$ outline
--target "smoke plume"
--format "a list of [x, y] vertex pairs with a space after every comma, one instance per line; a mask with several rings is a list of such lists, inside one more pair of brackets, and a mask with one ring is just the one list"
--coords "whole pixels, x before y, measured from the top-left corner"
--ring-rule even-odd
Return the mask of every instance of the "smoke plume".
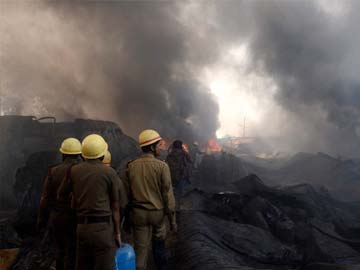
[[[209, 89], [210, 82], [203, 79], [202, 75], [210, 70], [215, 77], [223, 70], [228, 69], [243, 82], [249, 73], [255, 81], [267, 81], [251, 89], [251, 96], [255, 97], [263, 118], [256, 123], [255, 136], [276, 136], [282, 138], [279, 147], [297, 151], [323, 151], [341, 155], [358, 156], [360, 152], [359, 136], [360, 132], [360, 80], [358, 74], [360, 59], [358, 48], [360, 36], [359, 30], [358, 1], [277, 1], [184, 1], [180, 2], [148, 1], [79, 2], [75, 3], [35, 2], [1, 2], [0, 47], [1, 101], [3, 113], [11, 113], [53, 115], [63, 119], [82, 117], [115, 120], [131, 135], [135, 135], [143, 128], [152, 127], [158, 129], [168, 137], [179, 137], [195, 139], [213, 137], [218, 127], [218, 107]], [[228, 52], [245, 45], [248, 54], [245, 68]], [[241, 86], [238, 91], [247, 91]]]
[[178, 20], [179, 7], [172, 3], [148, 1], [129, 1], [99, 2], [85, 1], [76, 3], [64, 2], [7, 2], [1, 1], [0, 48], [1, 99], [2, 113], [34, 114], [39, 116], [52, 115], [64, 120], [82, 117], [117, 121], [128, 134], [136, 136], [139, 131], [145, 128], [158, 129], [166, 138], [205, 139], [214, 137], [218, 124], [217, 116], [218, 107], [207, 87], [199, 81], [195, 75], [197, 68], [204, 64], [202, 58], [189, 62], [189, 55], [192, 50], [198, 50], [202, 41]]
[[[259, 135], [275, 128], [279, 136], [284, 136], [283, 144], [290, 144], [294, 150], [324, 151], [336, 154], [354, 155], [358, 156], [360, 152], [359, 128], [360, 124], [360, 80], [358, 74], [360, 66], [360, 56], [358, 52], [359, 36], [359, 5], [358, 1], [273, 1], [228, 1], [224, 4], [214, 2], [216, 13], [216, 23], [218, 36], [228, 48], [244, 43], [248, 44], [250, 64], [248, 72], [252, 72], [272, 79], [276, 87], [276, 91], [273, 97], [275, 103], [282, 108], [281, 114], [286, 114], [286, 121], [283, 116], [275, 112], [270, 112], [259, 129]], [[264, 99], [263, 90], [254, 90], [259, 100]], [[281, 125], [277, 126], [272, 125], [281, 117]]]

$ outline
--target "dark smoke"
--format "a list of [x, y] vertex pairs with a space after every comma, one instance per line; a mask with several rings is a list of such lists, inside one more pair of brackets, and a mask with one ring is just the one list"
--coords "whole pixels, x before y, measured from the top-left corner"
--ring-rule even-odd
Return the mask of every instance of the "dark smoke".
[[[360, 66], [360, 55], [358, 51], [360, 33], [359, 26], [359, 1], [338, 1], [343, 10], [336, 10], [333, 5], [336, 1], [273, 1], [226, 1], [226, 4], [216, 3], [219, 32], [223, 40], [227, 40], [228, 44], [234, 44], [246, 41], [249, 45], [251, 52], [253, 71], [260, 73], [264, 72], [274, 80], [278, 89], [275, 99], [285, 110], [288, 114], [288, 122], [283, 125], [290, 128], [291, 132], [287, 134], [287, 141], [299, 150], [323, 151], [349, 155], [360, 155], [359, 129], [360, 121], [360, 80], [358, 74]], [[270, 116], [269, 123], [270, 129], [272, 120]]]
[[101, 2], [84, 1], [80, 3], [31, 2], [1, 2], [0, 49], [1, 93], [4, 98], [2, 107], [9, 106], [6, 101], [11, 100], [13, 105], [9, 111], [23, 114], [54, 115], [61, 119], [69, 119], [83, 117], [112, 120], [118, 122], [128, 134], [135, 136], [144, 128], [157, 128], [166, 138], [178, 137], [188, 139], [205, 139], [216, 136], [218, 107], [208, 89], [198, 81], [196, 72], [208, 59], [202, 58], [200, 53], [195, 61], [189, 61], [189, 55], [201, 50], [202, 42], [195, 33], [191, 33], [177, 18], [180, 7], [174, 3], [159, 1], [125, 1]]
[[[228, 50], [245, 43], [249, 46], [250, 72], [272, 79], [277, 89], [273, 99], [283, 112], [268, 110], [267, 117], [256, 127], [257, 137], [275, 133], [282, 138], [279, 147], [297, 151], [323, 151], [339, 155], [359, 156], [360, 152], [360, 90], [358, 45], [360, 40], [359, 30], [358, 1], [277, 1], [248, 1], [228, 0], [219, 1], [94, 1], [75, 3], [35, 2], [1, 2], [0, 55], [1, 92], [13, 106], [11, 112], [45, 114], [55, 115], [60, 118], [89, 117], [116, 121], [129, 133], [135, 136], [144, 126], [158, 129], [167, 137], [206, 138], [213, 137], [218, 126], [217, 116], [218, 108], [207, 88], [208, 82], [199, 79], [204, 69], [216, 67]], [[337, 12], [333, 7], [335, 2], [345, 7], [344, 12]], [[257, 92], [255, 88], [253, 95], [258, 95], [259, 100], [264, 99], [264, 90]], [[236, 62], [232, 66], [236, 72]]]

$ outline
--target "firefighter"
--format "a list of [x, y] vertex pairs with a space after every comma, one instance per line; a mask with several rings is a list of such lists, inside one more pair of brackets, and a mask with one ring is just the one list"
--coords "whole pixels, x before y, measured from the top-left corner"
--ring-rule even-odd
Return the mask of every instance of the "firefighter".
[[[57, 192], [63, 179], [65, 176], [68, 169], [80, 161], [81, 147], [81, 142], [74, 138], [69, 138], [64, 140], [59, 151], [62, 153], [63, 162], [60, 164], [49, 169], [47, 177], [45, 178], [40, 205], [40, 209], [38, 219], [38, 228], [41, 229], [48, 223], [55, 242], [56, 252], [56, 270], [71, 270], [75, 269], [76, 237], [76, 216], [74, 212], [71, 208], [71, 197], [65, 197], [61, 200], [57, 200]], [[47, 211], [50, 211], [50, 218], [49, 223], [47, 216]]]
[[119, 201], [119, 177], [114, 169], [103, 164], [102, 161], [107, 150], [108, 146], [104, 139], [99, 135], [95, 134], [91, 134], [84, 139], [82, 143], [82, 155], [85, 161], [80, 164], [74, 166], [70, 169], [59, 190], [58, 197], [61, 198], [72, 192], [73, 196], [73, 206], [77, 215], [77, 239], [76, 256], [77, 254], [76, 267], [77, 270], [114, 270], [115, 245], [119, 247], [121, 243]]
[[111, 154], [109, 150], [107, 150], [104, 156], [103, 163], [104, 164], [109, 167], [111, 167], [111, 164], [112, 158]]
[[183, 194], [185, 189], [190, 183], [191, 167], [192, 161], [189, 154], [185, 150], [183, 146], [183, 142], [180, 140], [175, 140], [172, 145], [172, 148], [166, 159], [166, 163], [169, 165], [171, 173], [171, 177], [174, 188], [175, 196], [178, 201]]
[[145, 130], [139, 134], [139, 144], [144, 154], [137, 159], [128, 163], [126, 175], [126, 180], [128, 188], [130, 201], [130, 217], [134, 238], [134, 242], [136, 257], [136, 270], [147, 270], [148, 255], [150, 248], [150, 244], [152, 244], [153, 257], [158, 270], [166, 269], [167, 260], [167, 256], [165, 248], [166, 228], [165, 222], [167, 217], [170, 223], [170, 229], [175, 232], [177, 228], [175, 217], [175, 201], [172, 189], [170, 171], [168, 165], [164, 162], [156, 158], [159, 152], [158, 144], [162, 139], [156, 131], [152, 130]]
[[[119, 178], [120, 179], [119, 184], [119, 198], [120, 214], [124, 211], [128, 203], [128, 199], [126, 190], [123, 181]], [[103, 163], [106, 166], [111, 167], [112, 157], [112, 156], [109, 150], [107, 150], [104, 156]], [[123, 218], [124, 218], [124, 216], [120, 216]]]

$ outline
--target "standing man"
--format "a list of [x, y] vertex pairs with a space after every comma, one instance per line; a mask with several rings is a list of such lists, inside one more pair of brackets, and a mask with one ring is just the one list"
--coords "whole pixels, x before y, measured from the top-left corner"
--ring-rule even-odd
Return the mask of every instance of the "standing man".
[[95, 134], [91, 134], [84, 139], [82, 143], [82, 155], [85, 161], [78, 165], [74, 166], [70, 169], [59, 190], [58, 197], [61, 198], [72, 192], [73, 196], [73, 206], [76, 211], [77, 217], [77, 253], [76, 270], [114, 270], [115, 243], [119, 247], [121, 243], [120, 227], [119, 198], [119, 178], [114, 169], [103, 164], [102, 161], [107, 150], [108, 146], [104, 139], [99, 135]]
[[175, 140], [172, 145], [172, 148], [166, 159], [166, 162], [170, 167], [172, 183], [174, 187], [175, 195], [178, 202], [183, 194], [186, 187], [190, 184], [191, 166], [192, 161], [188, 153], [184, 150], [183, 146], [183, 142], [179, 140]]
[[[126, 190], [123, 182], [122, 179], [119, 178], [119, 199], [120, 215], [124, 218], [123, 214], [122, 216], [121, 214], [125, 209], [128, 203], [128, 199]], [[107, 150], [104, 156], [103, 163], [106, 166], [111, 167], [112, 157], [112, 156], [109, 150]]]
[[[81, 147], [81, 142], [74, 138], [69, 138], [64, 140], [59, 150], [62, 154], [63, 162], [60, 164], [49, 169], [48, 174], [45, 180], [43, 188], [42, 195], [40, 202], [40, 209], [38, 217], [38, 228], [41, 229], [48, 223], [55, 242], [56, 254], [56, 270], [75, 270], [76, 240], [76, 216], [74, 211], [71, 207], [71, 200], [70, 196], [66, 196], [59, 200], [57, 198], [57, 192], [66, 173], [69, 169], [80, 161]], [[50, 211], [50, 217], [48, 221], [47, 216]]]
[[166, 230], [165, 221], [165, 217], [169, 217], [170, 226], [171, 230], [176, 231], [175, 211], [175, 201], [172, 189], [170, 171], [168, 165], [164, 162], [156, 158], [159, 153], [158, 144], [162, 139], [156, 131], [152, 130], [144, 130], [139, 136], [139, 144], [143, 152], [141, 157], [129, 163], [127, 169], [127, 183], [129, 191], [130, 205], [131, 209], [130, 216], [133, 231], [136, 257], [136, 270], [146, 270], [150, 246], [151, 242], [154, 260], [158, 270], [166, 270], [167, 258], [165, 247]]
[[196, 171], [198, 169], [201, 162], [202, 154], [204, 154], [200, 151], [198, 142], [194, 142], [193, 145], [194, 146], [190, 149], [191, 154], [191, 158], [193, 162], [193, 167]]

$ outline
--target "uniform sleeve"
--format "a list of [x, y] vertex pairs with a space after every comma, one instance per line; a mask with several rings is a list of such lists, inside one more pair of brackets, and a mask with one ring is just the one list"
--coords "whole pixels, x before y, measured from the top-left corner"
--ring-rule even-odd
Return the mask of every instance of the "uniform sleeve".
[[51, 168], [49, 171], [44, 181], [42, 193], [39, 206], [38, 221], [40, 223], [45, 222], [45, 221], [47, 218], [49, 208], [50, 190]]
[[49, 175], [47, 175], [44, 181], [42, 192], [41, 199], [45, 201], [48, 201], [50, 194], [50, 188], [49, 179]]
[[65, 177], [63, 179], [58, 190], [57, 197], [58, 200], [61, 201], [65, 201], [68, 199], [70, 194], [71, 194], [72, 190], [71, 177], [68, 176], [68, 172]]
[[127, 197], [129, 200], [130, 196], [130, 189], [129, 172], [129, 163], [126, 167], [126, 169], [122, 172], [121, 177], [122, 182], [126, 195], [127, 193]]
[[119, 178], [119, 203], [121, 208], [125, 208], [128, 203], [128, 197], [124, 182], [123, 181], [123, 180]]
[[164, 203], [165, 211], [170, 212], [174, 212], [175, 210], [175, 200], [172, 187], [170, 170], [168, 165], [164, 164], [162, 171], [161, 181], [162, 187], [162, 191]]
[[39, 220], [44, 220], [46, 217], [47, 210], [49, 205], [50, 189], [49, 179], [49, 175], [45, 177], [42, 193], [40, 201], [39, 210], [38, 216]]
[[119, 189], [120, 181], [121, 181], [119, 177], [118, 176], [114, 170], [110, 178], [111, 181], [110, 186], [110, 198], [112, 202], [117, 201], [119, 201]]

